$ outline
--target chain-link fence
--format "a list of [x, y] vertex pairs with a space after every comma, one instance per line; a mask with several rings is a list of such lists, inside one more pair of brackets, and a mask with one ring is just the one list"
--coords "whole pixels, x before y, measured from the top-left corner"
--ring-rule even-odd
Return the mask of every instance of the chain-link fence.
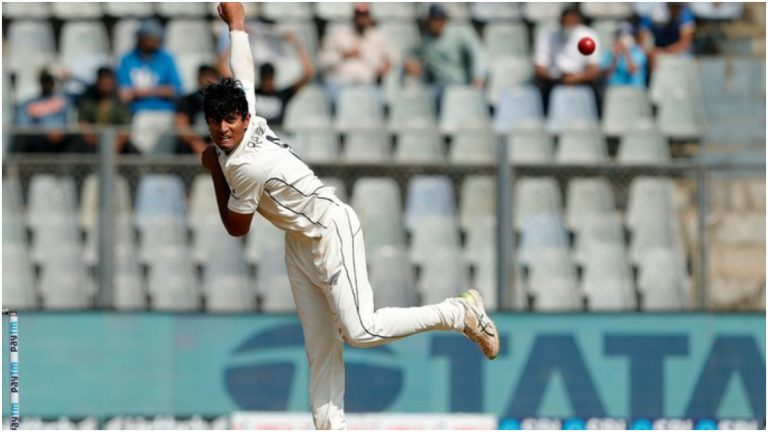
[[[765, 179], [760, 167], [703, 166], [688, 162], [676, 162], [664, 165], [546, 165], [449, 162], [447, 144], [440, 162], [331, 162], [307, 161], [318, 177], [337, 187], [337, 194], [359, 212], [366, 238], [369, 268], [374, 291], [387, 292], [390, 281], [381, 268], [411, 275], [403, 285], [415, 293], [393, 300], [382, 293], [383, 305], [429, 303], [449, 291], [473, 287], [482, 290], [496, 309], [543, 311], [681, 310], [698, 308], [739, 309], [764, 309], [764, 263]], [[116, 266], [105, 264], [105, 259], [115, 259], [115, 248], [120, 249], [120, 234], [96, 243], [91, 237], [101, 222], [109, 220], [93, 186], [124, 182], [128, 186], [123, 193], [118, 186], [110, 201], [117, 214], [136, 205], [142, 181], [151, 175], [171, 175], [182, 183], [186, 209], [199, 199], [214, 201], [212, 197], [194, 196], [207, 175], [195, 155], [126, 156], [103, 153], [82, 155], [6, 155], [4, 162], [4, 195], [13, 190], [5, 185], [18, 180], [20, 204], [16, 209], [4, 198], [4, 231], [23, 228], [22, 242], [33, 259], [32, 283], [26, 288], [35, 290], [35, 300], [19, 306], [45, 307], [49, 288], [41, 286], [46, 263], [36, 251], [44, 234], [29, 223], [33, 179], [45, 175], [74, 184], [74, 208], [79, 221], [78, 234], [85, 253], [92, 253], [90, 279], [99, 287], [85, 306], [115, 307]], [[249, 279], [258, 287], [256, 301], [249, 310], [267, 310], [263, 296], [268, 290], [259, 276], [272, 261], [253, 259]], [[147, 298], [142, 307], [154, 308], [148, 262], [140, 268], [140, 285]], [[383, 178], [393, 194], [369, 197], [362, 192]], [[386, 221], [370, 210], [389, 198], [396, 209]], [[186, 249], [196, 248], [196, 229], [187, 219]], [[130, 241], [140, 250], [144, 239], [132, 223]], [[205, 287], [191, 309], [206, 309]], [[198, 263], [196, 281], [204, 286], [205, 263]], [[246, 253], [259, 238], [237, 240]], [[12, 226], [6, 223], [17, 210], [24, 223]], [[13, 249], [13, 236], [4, 235], [4, 251]], [[393, 248], [401, 259], [383, 265]], [[114, 180], [105, 166], [114, 166]]]

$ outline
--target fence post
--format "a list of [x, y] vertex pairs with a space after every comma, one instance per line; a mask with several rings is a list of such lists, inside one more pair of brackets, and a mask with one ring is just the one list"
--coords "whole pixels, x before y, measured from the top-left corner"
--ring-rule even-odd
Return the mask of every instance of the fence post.
[[497, 165], [496, 188], [497, 248], [496, 252], [498, 301], [499, 309], [514, 309], [514, 294], [511, 289], [519, 289], [519, 287], [511, 287], [510, 282], [511, 254], [514, 248], [510, 234], [511, 212], [511, 167], [509, 161], [505, 135], [497, 135]]
[[699, 287], [699, 294], [698, 305], [700, 310], [705, 310], [707, 301], [708, 278], [709, 274], [707, 225], [708, 205], [709, 194], [708, 189], [709, 172], [707, 167], [702, 165], [697, 168], [698, 219], [697, 226], [698, 224], [699, 266], [698, 271]]
[[115, 216], [113, 195], [115, 179], [114, 152], [114, 145], [116, 136], [114, 128], [106, 128], [100, 133], [99, 142], [99, 206], [98, 229], [99, 238], [98, 249], [98, 272], [99, 286], [96, 305], [100, 308], [111, 308], [113, 303], [114, 245], [114, 216]]

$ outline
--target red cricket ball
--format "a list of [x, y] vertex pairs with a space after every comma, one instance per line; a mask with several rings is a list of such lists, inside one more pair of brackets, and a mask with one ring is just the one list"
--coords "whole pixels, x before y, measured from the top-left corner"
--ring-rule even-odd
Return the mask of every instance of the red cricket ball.
[[583, 37], [585, 38], [580, 39], [578, 43], [578, 49], [581, 54], [585, 55], [589, 55], [594, 52], [596, 47], [595, 42], [592, 38], [588, 37]]

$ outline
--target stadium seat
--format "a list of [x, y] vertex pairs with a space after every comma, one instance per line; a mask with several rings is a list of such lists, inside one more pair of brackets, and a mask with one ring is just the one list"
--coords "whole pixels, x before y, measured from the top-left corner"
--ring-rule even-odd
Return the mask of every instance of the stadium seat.
[[346, 134], [344, 148], [344, 158], [347, 162], [354, 163], [378, 163], [387, 162], [392, 159], [392, 146], [390, 137], [386, 130], [382, 129], [371, 129], [367, 130], [351, 131]]
[[315, 8], [315, 13], [318, 18], [328, 21], [334, 22], [346, 22], [351, 20], [354, 12], [354, 4], [345, 2], [318, 2], [314, 4]]
[[46, 2], [3, 2], [2, 7], [2, 14], [3, 18], [12, 19], [48, 19], [51, 13], [50, 8], [52, 3]]
[[454, 218], [448, 218], [436, 215], [432, 215], [420, 220], [413, 228], [411, 232], [411, 239], [410, 252], [411, 260], [416, 264], [420, 265], [429, 260], [436, 250], [461, 251], [458, 220]]
[[[216, 244], [211, 243], [207, 246], [211, 250], [205, 260], [203, 274], [203, 291], [205, 298], [205, 307], [207, 311], [216, 312], [239, 312], [252, 311], [256, 309], [256, 290], [250, 283], [248, 266], [241, 242], [237, 239], [228, 236], [223, 228], [216, 230], [209, 226], [211, 231], [215, 231], [218, 237]], [[221, 227], [220, 221], [215, 221]]]
[[151, 111], [141, 111], [133, 114], [131, 125], [131, 140], [136, 147], [143, 153], [153, 153], [159, 151], [163, 146], [159, 145], [163, 134], [173, 128], [174, 120], [174, 111], [161, 111], [153, 110]]
[[606, 135], [615, 136], [620, 135], [627, 130], [627, 128], [639, 121], [652, 119], [651, 107], [644, 90], [629, 86], [609, 86], [605, 92], [604, 112], [602, 124], [603, 131]]
[[429, 216], [437, 216], [445, 218], [457, 218], [456, 200], [452, 182], [450, 178], [446, 176], [439, 176], [420, 175], [410, 178], [405, 205], [405, 223], [406, 229], [411, 230], [416, 226], [419, 221]]
[[[197, 264], [205, 265], [218, 258], [214, 256], [221, 253], [233, 258], [243, 255], [243, 263], [245, 263], [245, 256], [242, 251], [243, 247], [243, 243], [239, 239], [229, 235], [222, 223], [219, 215], [211, 214], [204, 218], [197, 230], [193, 231], [192, 257]], [[238, 253], [232, 252], [237, 249]], [[253, 217], [259, 217], [257, 214]]]
[[490, 129], [479, 129], [477, 130], [465, 130], [457, 132], [453, 136], [450, 151], [450, 161], [454, 164], [462, 165], [467, 164], [484, 164], [488, 165], [493, 164], [496, 159], [496, 138]]
[[53, 2], [51, 5], [51, 11], [54, 16], [62, 20], [83, 19], [94, 19], [101, 18], [103, 12], [101, 3], [69, 2]]
[[371, 4], [371, 14], [375, 20], [380, 22], [395, 21], [408, 21], [413, 22], [416, 18], [416, 9], [414, 3], [396, 2], [375, 2]]
[[523, 12], [526, 19], [535, 23], [542, 22], [553, 22], [559, 20], [561, 11], [566, 6], [562, 3], [552, 2], [528, 2], [523, 5]]
[[418, 293], [416, 287], [414, 270], [404, 250], [393, 247], [382, 247], [371, 256], [369, 277], [374, 296], [374, 309], [389, 307], [409, 307], [418, 305]]
[[401, 163], [440, 163], [445, 161], [445, 154], [442, 137], [434, 128], [404, 130], [399, 133], [397, 137], [397, 144], [395, 152], [395, 161]]
[[530, 54], [530, 43], [527, 29], [523, 23], [509, 22], [492, 22], [487, 24], [484, 30], [484, 41], [487, 47], [491, 60], [508, 57], [524, 58], [528, 58]]
[[157, 13], [161, 16], [173, 19], [179, 17], [204, 17], [209, 13], [205, 3], [199, 2], [188, 3], [172, 2], [160, 2], [155, 5]]
[[60, 59], [63, 65], [67, 67], [72, 76], [84, 83], [91, 83], [95, 81], [98, 68], [105, 66], [111, 66], [111, 58], [108, 43], [107, 30], [103, 23], [98, 21], [69, 21], [64, 24], [61, 35]]
[[588, 299], [588, 309], [594, 311], [598, 310], [607, 311], [631, 310], [636, 308], [636, 299], [628, 262], [623, 248], [609, 247], [595, 247], [590, 250], [586, 259], [584, 275], [582, 282], [582, 290]]
[[112, 30], [112, 51], [115, 64], [119, 64], [120, 58], [135, 48], [136, 42], [136, 34], [140, 25], [140, 21], [137, 19], [122, 19], [116, 22]]
[[679, 55], [658, 55], [657, 62], [654, 72], [651, 76], [649, 93], [651, 101], [658, 104], [673, 92], [682, 92], [687, 95], [691, 95], [698, 90], [699, 86], [696, 79], [698, 77], [693, 58], [689, 56]]
[[260, 298], [261, 309], [266, 312], [288, 312], [296, 310], [291, 287], [286, 268], [284, 255], [281, 248], [263, 256], [258, 268], [257, 279], [258, 294]]
[[463, 230], [468, 231], [473, 224], [486, 218], [494, 218], [496, 213], [496, 203], [494, 178], [490, 176], [471, 175], [466, 177], [463, 182], [461, 188], [461, 197], [459, 209], [459, 217], [460, 225]]
[[688, 4], [690, 9], [697, 18], [705, 20], [728, 21], [737, 20], [742, 17], [743, 11], [743, 6], [741, 2], [720, 2], [716, 3], [710, 2], [692, 2]]
[[[399, 22], [391, 21], [386, 21], [377, 26], [382, 33], [399, 51], [402, 57], [407, 56], [421, 44], [421, 35], [418, 26], [412, 21]], [[387, 3], [373, 3], [374, 9], [378, 5], [401, 5], [406, 3], [385, 2]]]
[[275, 27], [280, 33], [291, 32], [295, 34], [311, 59], [315, 62], [319, 48], [319, 38], [316, 25], [310, 21], [291, 21], [287, 22], [281, 22]]
[[574, 241], [573, 254], [573, 260], [580, 265], [584, 265], [589, 255], [589, 252], [592, 248], [605, 246], [625, 249], [625, 238], [624, 229], [620, 217], [614, 213], [592, 213], [581, 222], [579, 226], [575, 227], [576, 237]]
[[[117, 214], [112, 223], [113, 233], [112, 239], [115, 249], [119, 253], [124, 249], [130, 249], [135, 256], [134, 238], [135, 236], [132, 224], [132, 214], [128, 213]], [[99, 242], [100, 232], [95, 225], [94, 228], [86, 232], [85, 246], [83, 254], [85, 263], [90, 266], [96, 266], [99, 261]]]
[[39, 281], [39, 291], [41, 295], [43, 308], [48, 309], [70, 310], [75, 309], [85, 309], [92, 305], [95, 292], [95, 285], [85, 270], [79, 248], [73, 249], [60, 248], [51, 254], [47, 263], [42, 269]]
[[615, 32], [618, 28], [621, 21], [612, 19], [597, 19], [593, 21], [591, 26], [597, 34], [598, 42], [602, 42], [603, 44], [610, 43], [610, 41], [614, 40]]
[[564, 220], [560, 214], [556, 213], [536, 213], [532, 214], [528, 214], [523, 220], [520, 230], [520, 244], [517, 255], [518, 261], [523, 265], [531, 265], [539, 259], [539, 255], [542, 251], [546, 251], [551, 249], [568, 250], [569, 246], [569, 242]]
[[515, 197], [513, 205], [515, 224], [515, 229], [520, 229], [528, 216], [537, 213], [543, 213], [547, 214], [560, 213], [562, 204], [562, 199], [560, 190], [555, 178], [539, 177], [523, 177], [518, 180], [515, 189]]
[[436, 121], [435, 104], [433, 92], [429, 88], [419, 85], [401, 87], [394, 95], [391, 105], [389, 124], [390, 129], [394, 131], [401, 131], [405, 128], [411, 128], [420, 129], [436, 126]]
[[508, 157], [510, 162], [519, 163], [548, 163], [554, 161], [554, 141], [552, 136], [548, 134], [542, 123], [538, 121], [525, 121], [512, 130], [507, 139], [508, 147]]
[[558, 133], [572, 124], [576, 122], [598, 122], [595, 96], [591, 88], [587, 86], [572, 86], [558, 85], [552, 90], [549, 100], [548, 127], [551, 133]]
[[683, 139], [698, 138], [701, 134], [701, 115], [699, 108], [698, 102], [695, 97], [687, 93], [681, 89], [671, 89], [659, 105], [658, 122], [659, 128], [665, 136], [675, 139]]
[[578, 290], [575, 271], [567, 250], [559, 248], [541, 250], [536, 256], [536, 260], [531, 263], [529, 275], [528, 290], [534, 298], [534, 309], [538, 311], [553, 311], [576, 310], [581, 309], [582, 304], [581, 295]]
[[32, 268], [27, 249], [24, 244], [9, 245], [5, 243], [5, 238], [3, 238], [2, 261], [3, 306], [14, 310], [33, 309], [38, 306], [38, 301], [33, 278]]
[[520, 57], [501, 57], [492, 61], [488, 91], [488, 98], [491, 104], [496, 106], [503, 92], [507, 89], [523, 85], [529, 82], [533, 76], [533, 66], [529, 59]]
[[141, 275], [140, 265], [135, 250], [132, 246], [117, 248], [115, 254], [115, 268], [114, 283], [113, 306], [118, 310], [143, 310], [147, 308], [147, 293]]
[[177, 217], [160, 216], [156, 217], [146, 217], [140, 233], [140, 245], [139, 256], [141, 262], [152, 266], [157, 263], [156, 259], [158, 256], [171, 255], [175, 254], [178, 250], [188, 250], [187, 241], [188, 236], [185, 221]]
[[640, 124], [630, 127], [622, 134], [618, 155], [618, 161], [624, 163], [649, 163], [653, 164], [669, 162], [671, 157], [668, 141], [653, 124]]
[[514, 21], [522, 18], [521, 4], [517, 3], [483, 2], [473, 2], [470, 7], [472, 18], [477, 21], [483, 22], [500, 21]]
[[127, 2], [106, 2], [104, 6], [105, 13], [110, 16], [123, 18], [126, 17], [147, 17], [153, 15], [155, 3]]
[[182, 94], [189, 94], [198, 90], [198, 81], [199, 67], [203, 65], [214, 65], [216, 62], [214, 56], [209, 53], [181, 53], [174, 56], [175, 61], [178, 73], [179, 73], [182, 85]]
[[[98, 175], [94, 173], [85, 178], [81, 191], [81, 201], [79, 213], [79, 223], [81, 228], [87, 232], [96, 229], [98, 226], [100, 183]], [[114, 189], [112, 195], [113, 204], [116, 216], [131, 214], [131, 202], [129, 186], [127, 181], [121, 174], [114, 177]]]
[[[47, 21], [19, 20], [8, 23], [6, 50], [3, 57], [9, 62], [11, 70], [15, 72], [19, 78], [26, 76], [32, 81], [37, 82], [38, 78], [38, 71], [45, 65], [53, 60], [55, 56], [55, 47], [53, 29], [51, 23]], [[18, 97], [20, 83], [17, 83], [17, 101], [37, 95], [25, 93]]]
[[646, 214], [632, 230], [632, 238], [630, 244], [630, 256], [633, 262], [637, 263], [641, 262], [649, 253], [655, 249], [662, 248], [671, 250], [678, 254], [681, 254], [681, 247], [677, 239], [676, 224], [669, 219], [674, 216], [672, 209], [664, 210], [660, 211], [646, 211]]
[[642, 176], [634, 179], [630, 185], [626, 211], [626, 224], [630, 229], [634, 229], [641, 223], [643, 218], [647, 216], [651, 206], [655, 209], [661, 209], [661, 211], [672, 208], [673, 192], [673, 188], [670, 179], [661, 177], [652, 177]]
[[179, 248], [174, 253], [165, 255], [161, 259], [156, 257], [155, 265], [150, 266], [148, 278], [148, 291], [150, 299], [150, 305], [153, 310], [172, 311], [196, 311], [200, 309], [201, 290], [197, 281], [195, 270], [191, 259], [184, 248]]
[[53, 251], [58, 248], [79, 247], [81, 242], [81, 238], [76, 219], [73, 214], [63, 214], [59, 215], [50, 215], [46, 218], [44, 223], [36, 227], [32, 238], [31, 251], [32, 261], [38, 264], [46, 265], [48, 258]]
[[659, 12], [666, 8], [666, 7], [664, 2], [632, 2], [632, 8], [636, 15], [641, 16], [658, 16]]
[[466, 290], [469, 286], [468, 274], [466, 266], [459, 250], [436, 250], [423, 265], [419, 283], [419, 291], [421, 295], [421, 304], [426, 305], [439, 303], [451, 297], [455, 297], [459, 294]]
[[147, 174], [143, 176], [139, 182], [136, 198], [135, 211], [135, 224], [141, 230], [146, 220], [155, 217], [172, 217], [185, 221], [187, 211], [186, 196], [183, 182], [180, 178], [174, 175]]
[[465, 261], [475, 266], [476, 270], [483, 265], [483, 261], [492, 260], [495, 267], [495, 260], [497, 236], [497, 227], [495, 215], [476, 215], [465, 225], [466, 239], [464, 251]]
[[473, 129], [482, 128], [490, 126], [490, 120], [489, 109], [482, 91], [474, 87], [453, 85], [446, 88], [441, 101], [440, 116], [440, 128], [443, 133], [454, 133], [464, 129]]
[[556, 160], [560, 163], [596, 163], [605, 162], [608, 158], [607, 154], [608, 150], [605, 138], [597, 127], [588, 123], [581, 124], [577, 123], [572, 123], [570, 127], [564, 128], [561, 132]]
[[207, 217], [212, 216], [220, 217], [213, 183], [209, 175], [205, 174], [199, 174], [194, 179], [190, 191], [189, 211], [188, 218], [188, 224], [192, 231], [199, 230]]
[[2, 181], [2, 215], [3, 233], [2, 242], [3, 246], [10, 245], [22, 245], [26, 244], [26, 235], [22, 197], [21, 186], [17, 177], [5, 177]]
[[295, 133], [292, 142], [295, 152], [304, 160], [313, 163], [334, 162], [338, 160], [340, 150], [339, 139], [338, 135], [330, 128], [323, 128], [309, 129]]
[[313, 14], [311, 7], [311, 3], [291, 2], [267, 2], [260, 4], [262, 17], [280, 22], [287, 21], [306, 21], [311, 19]]
[[378, 249], [385, 246], [393, 246], [399, 248], [405, 247], [405, 231], [403, 226], [401, 196], [399, 188], [394, 179], [382, 177], [363, 177], [356, 181], [351, 199], [351, 204], [358, 216], [363, 230], [367, 252], [372, 255]]
[[33, 231], [44, 225], [49, 218], [54, 217], [71, 216], [76, 218], [76, 196], [74, 180], [70, 177], [61, 177], [44, 174], [38, 174], [31, 178], [27, 203], [27, 223]]
[[331, 124], [331, 115], [330, 102], [326, 93], [322, 87], [314, 85], [310, 85], [303, 88], [294, 98], [290, 100], [286, 107], [284, 125], [285, 129], [289, 131], [296, 131], [304, 129], [329, 127]]
[[[178, 57], [187, 54], [195, 54], [199, 56], [206, 55], [213, 57], [214, 53], [214, 47], [211, 26], [206, 20], [200, 19], [188, 19], [180, 18], [169, 21], [167, 25], [164, 46], [170, 53]], [[196, 5], [205, 6], [201, 3], [191, 3]], [[179, 3], [175, 3], [185, 6], [185, 4]], [[172, 4], [170, 3], [159, 3], [162, 4]]]
[[346, 132], [353, 130], [381, 128], [385, 126], [383, 108], [380, 96], [375, 88], [366, 86], [358, 86], [356, 87], [346, 87], [341, 90], [337, 103], [336, 112], [336, 127], [339, 131]]
[[580, 228], [590, 219], [600, 215], [610, 214], [616, 211], [616, 206], [612, 188], [610, 184], [606, 178], [572, 178], [569, 182], [567, 187], [566, 214], [567, 223], [569, 227], [576, 231], [580, 231]]
[[638, 290], [641, 294], [642, 308], [647, 311], [656, 310], [684, 310], [690, 308], [690, 297], [688, 280], [683, 265], [675, 252], [665, 249], [654, 249], [646, 254], [639, 264]]
[[581, 10], [584, 15], [591, 18], [596, 19], [600, 18], [605, 19], [625, 19], [630, 17], [633, 11], [630, 3], [626, 2], [586, 2], [581, 5]]
[[275, 253], [282, 250], [283, 247], [285, 234], [270, 222], [260, 215], [254, 215], [252, 220], [250, 229], [246, 237], [245, 255], [247, 260], [250, 264], [259, 265], [264, 257], [270, 253]]
[[537, 88], [531, 85], [506, 88], [502, 89], [499, 97], [494, 118], [494, 130], [498, 133], [510, 133], [517, 127], [524, 123], [532, 121], [543, 121], [544, 115], [541, 100], [541, 96]]

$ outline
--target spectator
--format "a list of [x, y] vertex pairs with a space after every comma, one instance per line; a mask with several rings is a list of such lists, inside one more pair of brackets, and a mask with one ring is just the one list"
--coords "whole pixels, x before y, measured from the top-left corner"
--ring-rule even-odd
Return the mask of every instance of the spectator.
[[425, 25], [425, 34], [421, 44], [412, 54], [405, 64], [406, 73], [415, 77], [420, 77], [426, 81], [441, 87], [448, 85], [464, 85], [471, 84], [478, 87], [484, 87], [488, 72], [488, 55], [481, 41], [477, 35], [470, 27], [460, 26], [448, 26], [448, 15], [445, 9], [440, 4], [434, 4], [429, 7]]
[[[599, 76], [599, 56], [600, 44], [596, 32], [582, 23], [582, 16], [578, 8], [568, 7], [561, 12], [559, 29], [555, 29], [544, 34], [535, 41], [534, 61], [535, 65], [535, 81], [541, 92], [545, 111], [548, 111], [549, 95], [553, 87], [557, 85], [587, 85], [593, 88], [597, 99], [597, 80]], [[578, 41], [584, 37], [591, 37], [596, 43], [596, 51], [589, 55], [583, 55], [578, 50]]]
[[175, 62], [172, 56], [162, 48], [163, 29], [157, 21], [149, 19], [142, 22], [137, 33], [137, 44], [135, 49], [124, 56], [121, 61], [117, 72], [120, 97], [124, 104], [129, 104], [133, 113], [145, 110], [174, 111], [175, 106], [174, 100], [181, 91], [181, 83]]
[[635, 30], [629, 23], [622, 23], [616, 31], [613, 43], [611, 50], [607, 51], [604, 56], [601, 69], [603, 75], [606, 79], [606, 84], [610, 86], [627, 86], [644, 87], [646, 82], [647, 72], [647, 57], [643, 49], [636, 43]]
[[[640, 44], [647, 49], [647, 53], [652, 65], [654, 64], [656, 55], [663, 54], [690, 53], [692, 49], [695, 26], [694, 16], [690, 10], [681, 3], [666, 3], [666, 7], [657, 8], [651, 16], [645, 16], [641, 18], [641, 26], [643, 30], [640, 34]], [[651, 37], [654, 45], [649, 47]]]
[[[16, 125], [23, 127], [57, 127], [66, 128], [69, 124], [74, 112], [70, 101], [65, 95], [56, 89], [56, 82], [52, 74], [47, 70], [42, 70], [39, 75], [39, 80], [41, 91], [40, 95], [20, 105], [17, 110], [16, 117]], [[17, 137], [15, 149], [19, 152], [40, 153], [57, 153], [69, 151], [71, 140], [65, 131], [47, 131], [41, 135], [30, 135]]]
[[276, 82], [275, 67], [270, 63], [265, 63], [260, 66], [259, 72], [259, 86], [255, 89], [256, 97], [255, 104], [257, 114], [267, 120], [269, 124], [275, 127], [281, 127], [285, 111], [286, 106], [291, 99], [299, 92], [299, 90], [311, 80], [314, 74], [314, 68], [309, 56], [295, 34], [288, 32], [283, 37], [293, 45], [298, 53], [302, 66], [302, 76], [297, 82], [286, 88], [278, 90], [276, 87]]
[[201, 91], [206, 85], [219, 81], [219, 75], [217, 71], [213, 66], [207, 65], [201, 65], [198, 70], [198, 89], [180, 99], [176, 108], [175, 123], [177, 129], [180, 133], [176, 148], [176, 153], [188, 153], [201, 154], [204, 149], [211, 141], [207, 133], [203, 134], [197, 133], [196, 127], [201, 126], [205, 127], [205, 121], [203, 113], [203, 99]]
[[341, 27], [329, 34], [324, 41], [319, 57], [319, 65], [325, 76], [326, 83], [334, 88], [339, 86], [360, 84], [367, 85], [376, 83], [382, 80], [394, 64], [399, 61], [399, 55], [395, 47], [381, 32], [376, 29], [367, 3], [359, 3], [354, 7], [353, 28]]
[[[118, 96], [116, 80], [114, 72], [111, 68], [102, 67], [97, 72], [97, 78], [95, 84], [88, 88], [81, 98], [79, 109], [79, 121], [82, 129], [87, 129], [91, 126], [126, 126], [130, 124], [131, 120], [130, 110], [122, 103]], [[129, 142], [129, 134], [125, 131], [121, 131], [116, 135], [115, 149], [116, 153], [138, 153], [137, 149]], [[98, 138], [96, 134], [87, 132], [82, 135], [80, 146], [76, 151], [91, 152], [97, 150]]]

